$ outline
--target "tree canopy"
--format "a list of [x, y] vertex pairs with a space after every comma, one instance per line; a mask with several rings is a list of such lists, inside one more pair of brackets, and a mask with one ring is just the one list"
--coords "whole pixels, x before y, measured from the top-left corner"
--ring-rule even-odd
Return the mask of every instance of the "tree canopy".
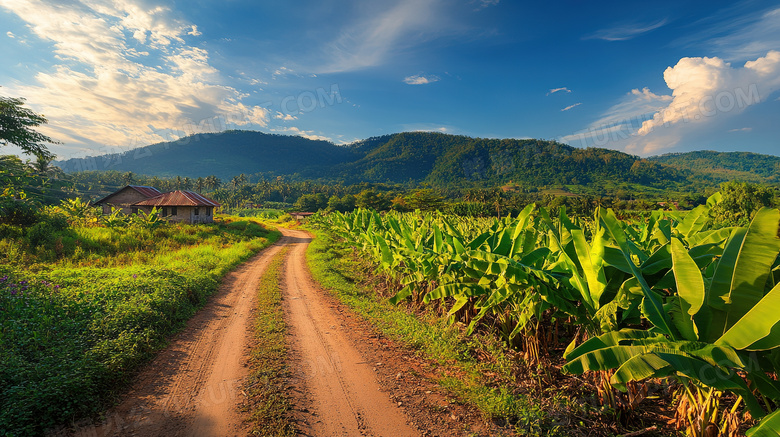
[[0, 146], [14, 145], [22, 149], [25, 153], [50, 160], [54, 158], [53, 154], [49, 151], [44, 143], [58, 144], [57, 142], [33, 129], [47, 122], [45, 117], [23, 106], [25, 101], [21, 98], [13, 98], [0, 96]]

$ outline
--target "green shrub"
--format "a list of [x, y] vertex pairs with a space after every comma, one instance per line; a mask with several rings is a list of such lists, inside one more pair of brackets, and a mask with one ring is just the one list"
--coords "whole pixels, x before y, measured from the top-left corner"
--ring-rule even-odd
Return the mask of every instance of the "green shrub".
[[50, 222], [46, 221], [42, 221], [33, 225], [27, 230], [26, 237], [30, 247], [47, 246], [51, 245], [54, 240], [54, 228]]
[[0, 224], [7, 224], [25, 227], [31, 226], [40, 220], [40, 215], [36, 207], [27, 201], [9, 199], [0, 201]]

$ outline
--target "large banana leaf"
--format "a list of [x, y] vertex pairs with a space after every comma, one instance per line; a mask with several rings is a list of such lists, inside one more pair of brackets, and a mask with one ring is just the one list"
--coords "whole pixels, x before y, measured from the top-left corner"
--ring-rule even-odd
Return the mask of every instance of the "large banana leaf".
[[691, 340], [698, 340], [698, 330], [693, 318], [699, 311], [703, 305], [705, 300], [705, 288], [704, 281], [698, 266], [693, 259], [689, 256], [688, 252], [683, 245], [678, 239], [671, 240], [671, 252], [673, 263], [673, 268], [681, 310], [683, 314], [688, 316], [688, 320], [690, 324], [690, 331], [687, 328], [684, 332], [694, 332], [693, 336], [687, 334], [686, 339]]
[[663, 333], [675, 339], [675, 333], [671, 326], [671, 321], [667, 313], [665, 312], [661, 301], [651, 290], [638, 267], [634, 263], [631, 256], [632, 252], [627, 241], [625, 233], [621, 227], [618, 220], [611, 209], [606, 210], [602, 209], [599, 212], [601, 221], [609, 234], [618, 246], [624, 257], [632, 273], [637, 279], [641, 287], [644, 297], [642, 306], [646, 316], [653, 325]]
[[600, 300], [607, 284], [607, 279], [604, 272], [603, 265], [603, 246], [601, 242], [602, 235], [598, 235], [594, 236], [594, 246], [592, 247], [588, 244], [582, 230], [580, 229], [570, 229], [576, 253], [587, 283], [590, 300], [594, 309], [598, 309], [601, 305]]
[[683, 352], [668, 348], [658, 347], [646, 355], [655, 355], [656, 359], [649, 356], [635, 357], [625, 362], [612, 377], [611, 383], [617, 387], [624, 389], [627, 382], [654, 377], [661, 377], [668, 376], [673, 371], [683, 375], [693, 380], [722, 391], [731, 391], [742, 396], [753, 417], [762, 417], [765, 413], [747, 385], [736, 373], [723, 370], [719, 367], [700, 359], [690, 356]]
[[632, 343], [632, 341], [643, 340], [653, 338], [659, 339], [663, 337], [646, 330], [632, 329], [621, 329], [623, 330], [609, 332], [589, 339], [571, 351], [567, 352], [563, 357], [568, 361], [574, 360], [588, 353], [601, 349], [622, 344]]
[[780, 238], [778, 238], [778, 227], [780, 223], [780, 210], [766, 208], [762, 208], [756, 214], [750, 225], [734, 269], [734, 274], [730, 292], [727, 299], [728, 307], [725, 329], [729, 329], [732, 325], [742, 318], [764, 297], [765, 287], [772, 266], [780, 251]]
[[700, 205], [688, 212], [683, 220], [675, 229], [686, 239], [695, 234], [703, 230], [704, 228], [710, 221], [709, 215], [710, 207], [706, 205]]
[[777, 437], [780, 433], [780, 410], [778, 410], [764, 417], [758, 425], [750, 429], [746, 433], [746, 437]]
[[728, 345], [740, 350], [768, 350], [780, 346], [780, 284], [778, 284], [739, 320], [731, 326], [727, 332], [714, 343]]
[[711, 315], [708, 325], [699, 327], [703, 330], [700, 336], [703, 340], [713, 342], [722, 336], [763, 298], [767, 281], [771, 268], [780, 250], [780, 239], [776, 238], [780, 222], [780, 210], [763, 208], [755, 216], [748, 229], [738, 228], [733, 232], [716, 267], [707, 295], [707, 302]]

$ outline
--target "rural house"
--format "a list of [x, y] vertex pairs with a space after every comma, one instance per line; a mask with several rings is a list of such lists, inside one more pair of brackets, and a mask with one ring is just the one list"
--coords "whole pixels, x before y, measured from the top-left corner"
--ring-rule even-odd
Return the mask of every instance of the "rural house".
[[132, 206], [140, 209], [148, 213], [154, 206], [158, 209], [162, 218], [175, 222], [192, 223], [209, 223], [213, 222], [214, 207], [220, 207], [220, 204], [196, 192], [181, 190], [177, 190], [136, 202]]
[[93, 203], [94, 206], [101, 206], [103, 214], [110, 214], [112, 206], [120, 210], [126, 214], [136, 213], [139, 209], [133, 204], [163, 194], [155, 188], [147, 186], [127, 185], [121, 189]]
[[300, 221], [305, 219], [314, 214], [315, 213], [309, 212], [289, 212], [290, 216], [294, 219]]

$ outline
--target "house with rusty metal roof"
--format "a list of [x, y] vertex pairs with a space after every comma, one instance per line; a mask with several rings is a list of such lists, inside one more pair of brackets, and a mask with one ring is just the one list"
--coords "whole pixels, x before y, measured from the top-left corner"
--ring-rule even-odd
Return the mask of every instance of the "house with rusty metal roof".
[[161, 217], [170, 221], [188, 223], [213, 223], [214, 208], [221, 206], [220, 204], [196, 192], [183, 190], [176, 190], [136, 202], [132, 206], [143, 210], [148, 213], [155, 207], [160, 211]]
[[93, 203], [94, 206], [101, 206], [103, 214], [110, 214], [112, 207], [119, 209], [126, 214], [136, 213], [139, 209], [133, 205], [138, 202], [163, 194], [155, 188], [147, 186], [132, 185], [128, 185], [115, 192]]

